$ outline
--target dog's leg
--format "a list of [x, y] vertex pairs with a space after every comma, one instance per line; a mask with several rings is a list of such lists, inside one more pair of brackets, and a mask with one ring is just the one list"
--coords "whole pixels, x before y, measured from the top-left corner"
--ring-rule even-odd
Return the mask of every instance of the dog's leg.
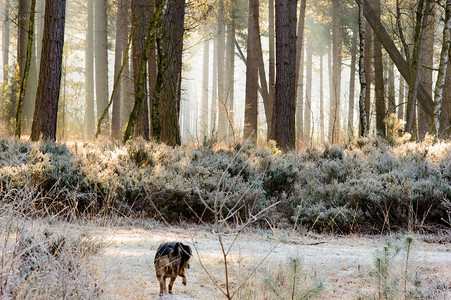
[[174, 282], [176, 278], [176, 276], [172, 276], [170, 277], [169, 288], [169, 293], [172, 294], [172, 289]]
[[165, 292], [166, 294], [166, 277], [162, 276], [158, 276], [158, 279], [160, 287], [160, 296], [164, 294]]

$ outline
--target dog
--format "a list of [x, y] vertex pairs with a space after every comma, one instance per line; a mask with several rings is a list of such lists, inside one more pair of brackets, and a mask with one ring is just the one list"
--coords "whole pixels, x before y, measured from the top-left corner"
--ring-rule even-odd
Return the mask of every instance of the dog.
[[166, 278], [171, 278], [168, 287], [169, 293], [172, 294], [172, 287], [177, 276], [182, 277], [182, 282], [185, 286], [187, 284], [186, 275], [186, 269], [189, 269], [189, 261], [192, 255], [192, 251], [189, 246], [178, 242], [171, 242], [167, 243], [162, 243], [157, 250], [154, 261], [156, 276], [159, 282], [160, 288], [160, 296], [166, 293]]

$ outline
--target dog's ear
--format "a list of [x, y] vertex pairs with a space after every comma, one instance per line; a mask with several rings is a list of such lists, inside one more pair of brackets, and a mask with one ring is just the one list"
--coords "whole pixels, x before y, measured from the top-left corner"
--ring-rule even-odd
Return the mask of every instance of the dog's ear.
[[188, 260], [192, 255], [192, 251], [190, 246], [189, 245], [181, 244], [181, 246], [183, 250], [183, 254]]

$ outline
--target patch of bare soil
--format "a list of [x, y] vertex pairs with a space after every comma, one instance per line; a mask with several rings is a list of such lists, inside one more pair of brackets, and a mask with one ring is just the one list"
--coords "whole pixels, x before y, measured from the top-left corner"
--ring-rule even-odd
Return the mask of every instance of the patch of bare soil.
[[[229, 265], [228, 269], [231, 289], [236, 289], [251, 272], [256, 269], [244, 286], [241, 293], [237, 293], [237, 298], [246, 299], [274, 299], [265, 292], [263, 280], [268, 273], [283, 267], [289, 257], [299, 256], [303, 262], [303, 272], [309, 275], [313, 274], [323, 279], [325, 288], [320, 299], [355, 299], [360, 295], [375, 293], [377, 286], [376, 281], [371, 274], [374, 270], [375, 251], [382, 248], [388, 239], [395, 243], [402, 244], [402, 236], [378, 237], [352, 236], [348, 237], [314, 236], [307, 237], [285, 232], [275, 233], [262, 231], [242, 234], [234, 244], [228, 257]], [[199, 228], [162, 228], [147, 229], [134, 227], [94, 228], [92, 235], [104, 238], [105, 246], [102, 252], [91, 259], [98, 279], [103, 285], [103, 299], [151, 299], [158, 298], [159, 288], [154, 269], [153, 261], [156, 249], [160, 243], [168, 241], [182, 241], [190, 244], [194, 251], [191, 267], [187, 272], [188, 286], [183, 286], [179, 277], [174, 284], [174, 295], [167, 295], [162, 299], [222, 299], [222, 294], [212, 281], [210, 276], [214, 278], [220, 288], [225, 289], [225, 277], [222, 251], [215, 234]], [[409, 259], [409, 274], [416, 274], [432, 286], [440, 284], [445, 285], [441, 299], [449, 299], [451, 295], [451, 245], [427, 242], [423, 242], [421, 236], [416, 236]], [[405, 266], [406, 252], [402, 250], [393, 260], [393, 268], [403, 274]], [[226, 246], [231, 245], [234, 235], [224, 238]], [[258, 291], [245, 294], [250, 290]], [[203, 269], [202, 264], [210, 274]]]

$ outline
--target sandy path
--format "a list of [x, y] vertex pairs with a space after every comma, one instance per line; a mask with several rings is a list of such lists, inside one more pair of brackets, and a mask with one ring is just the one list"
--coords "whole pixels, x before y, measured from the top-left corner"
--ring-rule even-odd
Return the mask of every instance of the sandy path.
[[[106, 246], [103, 251], [92, 260], [98, 276], [98, 280], [103, 283], [104, 299], [151, 299], [158, 298], [159, 287], [154, 272], [153, 260], [157, 247], [161, 242], [178, 240], [186, 242], [195, 247], [198, 251], [191, 263], [191, 267], [188, 271], [188, 286], [182, 286], [180, 278], [176, 280], [174, 287], [175, 296], [167, 296], [163, 299], [221, 299], [221, 294], [203, 270], [198, 258], [218, 281], [223, 282], [224, 276], [221, 249], [215, 235], [203, 230], [173, 228], [169, 229], [142, 229], [131, 227], [129, 228], [111, 228], [95, 229], [92, 234], [103, 237]], [[384, 245], [386, 237], [336, 237], [318, 236], [314, 238], [308, 238], [295, 235], [273, 234], [265, 232], [243, 234], [231, 250], [230, 258], [231, 287], [237, 287], [239, 280], [244, 278], [262, 259], [270, 250], [275, 248], [248, 283], [257, 284], [265, 272], [279, 268], [280, 264], [285, 263], [288, 257], [300, 256], [304, 263], [304, 270], [309, 274], [317, 274], [325, 280], [326, 289], [322, 297], [332, 299], [356, 299], [358, 290], [375, 290], [374, 279], [367, 275], [373, 267], [374, 253]], [[451, 287], [451, 245], [421, 242], [417, 236], [411, 253], [410, 266], [411, 273], [418, 271], [430, 282], [440, 281]], [[401, 252], [395, 259], [401, 271], [404, 267], [405, 253]], [[445, 297], [451, 297], [451, 292], [449, 288]], [[231, 238], [226, 238], [226, 244], [231, 244]]]

